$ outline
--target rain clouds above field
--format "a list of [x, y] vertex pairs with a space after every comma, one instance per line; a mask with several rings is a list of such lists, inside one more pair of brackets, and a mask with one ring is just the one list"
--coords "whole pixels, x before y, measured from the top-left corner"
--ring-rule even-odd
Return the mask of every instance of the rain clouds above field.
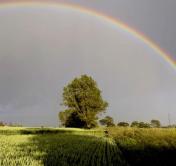
[[20, 123], [33, 126], [42, 125], [57, 126], [58, 122], [58, 112], [62, 110], [60, 104], [62, 101], [62, 89], [73, 78], [82, 74], [87, 74], [92, 76], [97, 82], [100, 88], [103, 92], [103, 96], [109, 103], [107, 114], [112, 115], [116, 120], [123, 121], [141, 120], [148, 121], [154, 118], [159, 119], [164, 123], [168, 123], [167, 116], [169, 112], [172, 115], [171, 120], [176, 118], [176, 106], [175, 102], [176, 96], [176, 73], [172, 67], [155, 52], [150, 48], [129, 34], [106, 22], [104, 20], [71, 10], [66, 9], [27, 7], [22, 9], [15, 8], [13, 9], [0, 9], [0, 16], [1, 23], [0, 30], [0, 120], [7, 122]]

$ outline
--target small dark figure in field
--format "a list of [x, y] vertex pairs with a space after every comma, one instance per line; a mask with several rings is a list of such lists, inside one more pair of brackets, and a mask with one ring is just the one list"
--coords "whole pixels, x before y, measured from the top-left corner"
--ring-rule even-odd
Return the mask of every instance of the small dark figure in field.
[[110, 136], [109, 135], [108, 131], [106, 130], [104, 130], [105, 136], [106, 137]]

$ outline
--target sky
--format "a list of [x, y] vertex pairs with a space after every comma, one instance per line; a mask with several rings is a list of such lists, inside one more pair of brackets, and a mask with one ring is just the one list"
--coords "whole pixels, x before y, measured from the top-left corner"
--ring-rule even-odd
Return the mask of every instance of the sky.
[[[176, 105], [175, 101], [176, 95], [176, 71], [156, 52], [142, 42], [133, 36], [103, 20], [74, 10], [60, 8], [38, 7], [33, 5], [32, 7], [14, 8], [0, 8], [0, 15], [1, 24], [0, 31], [0, 120], [7, 122], [18, 123], [28, 126], [58, 126], [58, 112], [64, 109], [59, 105], [62, 101], [62, 90], [73, 78], [82, 74], [87, 74], [93, 77], [102, 91], [103, 98], [109, 102], [107, 114], [113, 116], [116, 122], [121, 121], [131, 121], [135, 120], [144, 121], [149, 121], [152, 119], [160, 119], [163, 124], [168, 124], [168, 114], [170, 114], [172, 123], [176, 123]], [[170, 0], [166, 1], [162, 0], [158, 1], [142, 0], [111, 0], [107, 1], [103, 0], [87, 1], [88, 0], [74, 1], [69, 0], [72, 3], [77, 3], [85, 7], [91, 8], [119, 19], [137, 29], [153, 40], [161, 47], [171, 54], [172, 57], [176, 59], [175, 49], [176, 38], [174, 17], [176, 16], [175, 8], [176, 2]]]
[[69, 2], [79, 4], [83, 6], [91, 8], [101, 12], [119, 19], [124, 22], [145, 34], [147, 36], [160, 46], [162, 48], [171, 54], [171, 55], [175, 60], [176, 58], [176, 24], [175, 20], [176, 14], [175, 9], [176, 11], [176, 1], [174, 0], [107, 0], [96, 0], [92, 1], [84, 0], [69, 0], [65, 1], [61, 0], [58, 2]]

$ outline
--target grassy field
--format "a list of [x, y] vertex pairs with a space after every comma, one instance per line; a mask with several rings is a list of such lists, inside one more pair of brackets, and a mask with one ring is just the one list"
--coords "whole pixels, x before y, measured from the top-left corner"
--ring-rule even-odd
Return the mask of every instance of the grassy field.
[[130, 128], [108, 128], [109, 137], [110, 136], [114, 139], [123, 156], [128, 163], [129, 165], [140, 166], [146, 165], [149, 166], [176, 166], [176, 129], [164, 129], [154, 128], [146, 129], [132, 128], [128, 127]]
[[1, 128], [0, 131], [0, 166], [29, 166], [27, 165], [34, 166], [42, 165], [49, 166], [54, 166], [58, 165], [62, 166], [75, 165], [81, 166], [96, 165], [116, 165], [117, 162], [121, 165], [127, 165], [122, 158], [121, 154], [113, 139], [109, 138], [105, 138], [102, 130], [92, 130], [70, 129], [55, 129], [49, 128], [45, 129], [35, 128]]
[[87, 130], [75, 128], [41, 128], [43, 127], [39, 128], [21, 127], [0, 127], [0, 135], [14, 135], [21, 134], [19, 135], [28, 134], [68, 134], [85, 135], [104, 136], [103, 130], [101, 129]]
[[176, 129], [149, 129], [127, 128], [107, 128], [108, 133], [105, 135], [102, 129], [93, 130], [71, 129], [42, 128], [12, 128], [2, 127], [0, 130], [0, 166], [70, 166], [94, 166], [92, 165], [101, 166], [111, 166], [118, 165], [116, 166], [138, 165], [143, 166], [141, 165], [171, 166], [169, 165], [176, 166]]

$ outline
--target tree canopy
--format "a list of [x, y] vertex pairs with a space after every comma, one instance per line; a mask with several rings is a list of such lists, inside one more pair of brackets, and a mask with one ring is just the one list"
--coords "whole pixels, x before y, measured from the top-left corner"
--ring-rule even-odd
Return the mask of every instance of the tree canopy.
[[161, 127], [161, 124], [159, 120], [157, 120], [153, 119], [152, 121], [151, 119], [151, 127], [157, 127], [155, 128]]
[[113, 118], [109, 116], [106, 116], [106, 117], [102, 119], [99, 121], [101, 125], [107, 125], [105, 126], [110, 127], [115, 126]]
[[143, 122], [139, 122], [139, 126], [137, 127], [142, 128], [150, 128], [150, 124], [148, 123]]
[[125, 122], [120, 122], [116, 125], [123, 127], [128, 127], [129, 125], [129, 123]]
[[70, 127], [91, 128], [96, 126], [97, 125], [98, 115], [100, 113], [105, 112], [106, 109], [108, 105], [108, 103], [102, 98], [100, 89], [98, 88], [97, 84], [92, 78], [92, 77], [86, 75], [82, 75], [82, 76], [71, 81], [68, 85], [64, 87], [63, 92], [63, 103], [62, 103], [67, 109], [59, 113], [59, 117], [63, 126]]
[[134, 121], [131, 123], [131, 127], [139, 127], [139, 122], [138, 121]]

